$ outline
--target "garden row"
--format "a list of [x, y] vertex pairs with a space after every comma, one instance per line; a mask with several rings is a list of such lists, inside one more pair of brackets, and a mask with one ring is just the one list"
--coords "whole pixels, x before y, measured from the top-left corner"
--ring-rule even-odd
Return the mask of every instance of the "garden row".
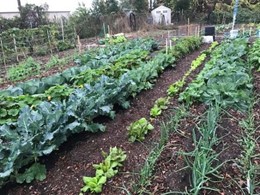
[[[92, 84], [103, 75], [109, 76], [115, 78], [117, 78], [129, 68], [133, 68], [138, 65], [147, 58], [148, 61], [148, 54], [152, 44], [155, 44], [150, 39], [145, 41], [132, 41], [124, 52], [117, 50], [119, 52], [110, 53], [109, 55], [105, 55], [106, 52], [113, 48], [100, 49], [98, 56], [89, 57], [89, 53], [87, 58], [85, 55], [80, 58], [83, 61], [87, 59], [86, 64], [79, 67], [74, 67], [67, 70], [60, 74], [57, 74], [53, 76], [41, 79], [34, 80], [24, 83], [18, 84], [19, 87], [12, 88], [2, 91], [2, 96], [0, 96], [1, 102], [1, 120], [0, 124], [17, 120], [19, 112], [24, 105], [35, 106], [43, 100], [59, 100], [66, 99], [75, 89], [83, 87], [83, 84]], [[143, 44], [144, 50], [137, 45], [141, 43]], [[130, 52], [125, 54], [125, 51]]]
[[[199, 47], [201, 40], [198, 38], [186, 38], [182, 40], [178, 40], [170, 53], [166, 54], [162, 51], [156, 53], [154, 57], [149, 57], [148, 52], [154, 46], [154, 42], [141, 42], [140, 49], [128, 50], [135, 47], [131, 43], [121, 44], [118, 50], [112, 50], [106, 49], [99, 51], [97, 57], [93, 54], [88, 54], [78, 61], [80, 66], [71, 68], [58, 75], [51, 77], [24, 83], [17, 86], [1, 92], [1, 110], [1, 115], [4, 120], [4, 125], [0, 126], [0, 138], [2, 143], [0, 147], [1, 164], [0, 183], [2, 187], [6, 182], [15, 180], [20, 183], [25, 181], [29, 182], [36, 178], [40, 180], [45, 179], [45, 170], [44, 165], [37, 163], [39, 157], [45, 155], [49, 154], [63, 143], [71, 134], [83, 131], [97, 132], [99, 130], [104, 130], [104, 126], [93, 122], [94, 118], [100, 115], [106, 115], [113, 118], [115, 114], [112, 107], [116, 104], [125, 108], [129, 107], [129, 103], [128, 98], [135, 95], [142, 90], [151, 88], [159, 73], [187, 53]], [[8, 120], [11, 115], [15, 116], [10, 120]], [[28, 168], [23, 170], [24, 166]]]
[[[252, 68], [259, 68], [259, 41], [256, 41], [248, 53], [248, 40], [244, 39], [238, 39], [234, 40], [226, 40], [212, 52], [210, 61], [206, 63], [204, 68], [195, 80], [190, 84], [184, 92], [180, 94], [179, 101], [185, 104], [175, 111], [175, 116], [170, 119], [170, 122], [162, 126], [160, 144], [151, 152], [143, 168], [140, 172], [140, 176], [137, 181], [137, 188], [132, 189], [134, 194], [148, 193], [148, 185], [153, 185], [153, 193], [160, 188], [159, 193], [166, 192], [165, 194], [199, 194], [205, 192], [214, 191], [218, 193], [224, 192], [224, 189], [219, 189], [216, 181], [221, 182], [224, 175], [229, 173], [220, 173], [220, 169], [229, 161], [235, 161], [241, 170], [244, 187], [240, 188], [240, 192], [252, 194], [257, 193], [256, 189], [259, 181], [256, 180], [258, 172], [257, 143], [256, 128], [254, 125], [253, 103], [254, 105], [252, 78]], [[218, 137], [219, 126], [224, 112], [230, 108], [244, 112], [248, 116], [240, 123], [244, 130], [244, 132], [240, 142], [242, 150], [239, 159], [219, 159], [220, 154], [229, 148], [221, 148], [222, 139], [226, 136]], [[189, 175], [184, 189], [177, 185], [173, 186], [169, 189], [165, 186], [162, 190], [153, 178], [160, 178], [159, 172], [166, 169], [163, 167], [167, 167], [167, 174], [161, 173], [163, 176], [162, 182], [167, 185], [169, 182], [164, 180], [169, 174], [172, 177], [177, 176], [176, 172], [180, 172], [180, 175]], [[184, 132], [189, 122], [185, 123], [185, 118], [189, 115], [188, 111], [195, 102], [200, 102], [207, 105], [207, 110], [199, 118], [196, 114], [196, 123], [193, 127], [187, 129], [194, 129], [190, 132]], [[157, 165], [156, 163], [162, 152], [167, 149], [169, 153], [174, 154], [168, 162], [159, 161]], [[169, 167], [176, 167], [170, 164], [176, 158], [175, 164], [183, 166], [176, 170], [170, 170]], [[189, 151], [185, 150], [189, 144], [188, 140], [193, 141], [192, 147], [193, 149]], [[181, 117], [184, 121], [185, 125], [178, 128]], [[168, 149], [173, 143], [176, 143], [175, 150]], [[152, 176], [153, 172], [155, 166], [157, 167], [157, 175]], [[183, 147], [177, 146], [179, 142], [178, 138], [182, 140]], [[176, 177], [172, 182], [179, 182]], [[169, 132], [175, 134], [174, 136], [169, 136]], [[244, 60], [247, 55], [249, 60]], [[184, 163], [179, 162], [184, 160]], [[238, 180], [237, 183], [242, 182]]]

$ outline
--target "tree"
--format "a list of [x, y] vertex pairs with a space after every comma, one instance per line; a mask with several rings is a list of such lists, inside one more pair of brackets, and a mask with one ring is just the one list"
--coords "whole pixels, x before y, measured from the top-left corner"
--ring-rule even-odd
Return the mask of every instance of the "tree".
[[[100, 31], [100, 25], [99, 17], [93, 14], [93, 10], [86, 8], [85, 4], [79, 4], [79, 6], [76, 10], [71, 16], [69, 20], [71, 25], [75, 27], [77, 33], [80, 37], [81, 38], [93, 37], [94, 36]], [[90, 27], [91, 25], [91, 29]]]
[[41, 25], [46, 25], [48, 22], [46, 12], [48, 9], [48, 5], [46, 4], [39, 6], [38, 6], [34, 4], [26, 4], [25, 6], [21, 6], [20, 11], [20, 28], [32, 28], [37, 27]]
[[107, 8], [106, 13], [108, 14], [113, 13], [117, 13], [119, 10], [119, 5], [117, 1], [118, 0], [107, 0], [106, 3], [106, 10]]
[[21, 5], [21, 0], [17, 0], [18, 6], [18, 10], [20, 11], [22, 6]]
[[148, 8], [148, 1], [146, 0], [135, 0], [133, 4], [133, 5], [136, 9], [138, 13], [139, 12], [146, 11]]
[[103, 15], [107, 13], [106, 9], [106, 5], [104, 0], [94, 0], [92, 4], [92, 13], [97, 16]]

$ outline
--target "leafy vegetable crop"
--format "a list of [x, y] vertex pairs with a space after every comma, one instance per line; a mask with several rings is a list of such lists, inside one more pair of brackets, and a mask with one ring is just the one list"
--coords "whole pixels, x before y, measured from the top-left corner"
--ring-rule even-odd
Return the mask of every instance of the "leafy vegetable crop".
[[144, 118], [142, 118], [138, 120], [132, 123], [131, 123], [129, 127], [127, 127], [129, 139], [130, 142], [139, 141], [143, 141], [145, 139], [145, 135], [150, 131], [154, 129], [154, 127]]
[[212, 53], [211, 60], [206, 64], [204, 69], [198, 76], [180, 96], [179, 100], [189, 103], [193, 101], [199, 101], [204, 102], [208, 104], [212, 102], [217, 102], [224, 106], [235, 105], [242, 109], [246, 109], [247, 105], [250, 100], [250, 96], [247, 94], [250, 94], [252, 89], [251, 78], [249, 73], [250, 67], [245, 66], [245, 61], [241, 58], [247, 54], [247, 39], [235, 39], [237, 40], [230, 41], [230, 40], [223, 44], [219, 47]]
[[114, 148], [110, 148], [110, 152], [109, 154], [102, 152], [102, 154], [105, 159], [104, 161], [99, 164], [94, 164], [93, 167], [95, 168], [96, 172], [95, 177], [83, 177], [83, 180], [85, 185], [81, 190], [82, 194], [88, 191], [92, 193], [98, 193], [102, 192], [102, 188], [108, 179], [114, 176], [118, 173], [118, 168], [122, 166], [122, 162], [125, 161], [126, 157], [127, 157], [125, 153], [122, 149], [115, 147]]
[[[42, 179], [45, 172], [43, 168], [37, 170], [38, 172], [34, 174], [30, 173], [36, 170], [33, 166], [37, 163], [39, 157], [49, 154], [56, 149], [73, 134], [83, 131], [97, 132], [98, 131], [104, 131], [104, 126], [93, 122], [94, 118], [101, 115], [105, 115], [113, 118], [115, 114], [113, 110], [113, 105], [117, 104], [127, 108], [129, 105], [128, 98], [144, 89], [150, 88], [160, 72], [166, 67], [173, 64], [176, 60], [169, 54], [159, 52], [156, 56], [146, 62], [141, 62], [139, 66], [124, 73], [117, 78], [102, 75], [94, 82], [89, 84], [85, 83], [81, 86], [71, 91], [69, 85], [62, 85], [70, 80], [73, 75], [79, 74], [82, 67], [71, 69], [53, 77], [49, 78], [45, 78], [38, 82], [32, 82], [29, 84], [23, 84], [22, 87], [11, 88], [0, 93], [3, 100], [4, 106], [14, 103], [9, 109], [15, 108], [19, 111], [12, 120], [0, 126], [0, 155], [1, 159], [0, 164], [0, 186], [3, 186], [6, 182], [16, 180], [16, 178], [23, 178], [28, 174], [36, 179]], [[194, 43], [189, 40], [195, 40], [199, 38], [189, 38], [182, 40], [186, 43], [188, 39], [191, 45]], [[2, 116], [9, 112], [7, 108], [5, 111], [1, 110]], [[4, 119], [9, 120], [10, 115], [6, 115]], [[18, 181], [28, 181], [32, 179], [22, 179]], [[98, 183], [103, 183], [104, 180], [97, 180]], [[25, 93], [33, 94], [35, 95], [22, 95]], [[25, 103], [20, 104], [22, 98]], [[23, 169], [26, 165], [28, 170]], [[178, 44], [182, 44], [180, 40]], [[121, 45], [121, 49], [125, 48]]]
[[167, 106], [169, 103], [169, 98], [160, 98], [156, 100], [155, 104], [151, 110], [150, 112], [150, 116], [153, 117], [159, 116], [162, 112], [162, 110], [164, 110], [168, 108], [168, 106]]

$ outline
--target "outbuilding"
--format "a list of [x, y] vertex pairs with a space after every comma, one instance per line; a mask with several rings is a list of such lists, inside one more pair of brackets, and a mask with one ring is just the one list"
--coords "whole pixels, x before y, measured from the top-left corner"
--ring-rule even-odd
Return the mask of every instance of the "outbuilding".
[[167, 25], [171, 24], [171, 9], [165, 6], [160, 6], [158, 7], [153, 10], [152, 11], [153, 23], [156, 24]]

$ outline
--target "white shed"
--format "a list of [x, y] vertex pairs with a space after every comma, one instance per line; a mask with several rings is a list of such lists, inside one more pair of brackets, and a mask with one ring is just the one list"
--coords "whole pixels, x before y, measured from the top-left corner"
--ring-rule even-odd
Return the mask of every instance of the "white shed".
[[157, 9], [152, 10], [153, 23], [156, 24], [162, 24], [166, 25], [171, 24], [171, 9], [167, 7], [163, 6], [160, 6], [156, 8]]

